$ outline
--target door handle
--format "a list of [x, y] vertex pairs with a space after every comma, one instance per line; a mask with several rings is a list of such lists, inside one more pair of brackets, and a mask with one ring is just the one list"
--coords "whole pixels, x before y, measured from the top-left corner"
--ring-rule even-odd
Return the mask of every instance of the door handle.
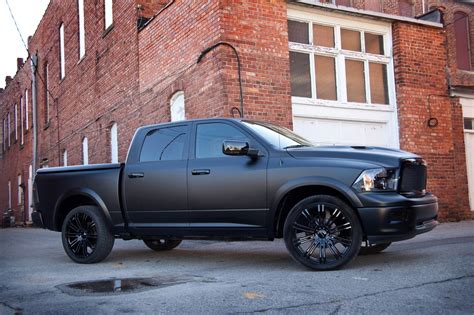
[[210, 169], [196, 169], [192, 170], [192, 175], [206, 175], [210, 174]]
[[133, 173], [129, 173], [128, 176], [130, 178], [142, 178], [144, 177], [144, 173], [140, 172], [131, 172]]

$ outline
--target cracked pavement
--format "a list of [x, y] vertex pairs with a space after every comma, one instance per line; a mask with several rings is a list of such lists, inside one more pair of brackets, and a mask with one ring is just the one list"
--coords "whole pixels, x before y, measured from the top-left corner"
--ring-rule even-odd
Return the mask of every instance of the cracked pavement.
[[[83, 313], [107, 314], [114, 313], [266, 313], [292, 313], [303, 314], [312, 313], [335, 314], [358, 313], [374, 314], [409, 313], [432, 314], [474, 314], [474, 221], [442, 224], [433, 231], [410, 240], [393, 244], [383, 253], [371, 256], [360, 256], [342, 270], [327, 272], [312, 272], [293, 261], [287, 253], [283, 242], [279, 240], [272, 242], [237, 242], [185, 241], [177, 249], [167, 252], [152, 252], [139, 240], [125, 241], [117, 240], [110, 256], [102, 263], [91, 265], [78, 265], [69, 260], [63, 251], [59, 233], [44, 230], [15, 228], [0, 230], [0, 314]], [[120, 292], [105, 294], [71, 294], [59, 288], [73, 282], [127, 278], [181, 279], [177, 282], [133, 292]]]

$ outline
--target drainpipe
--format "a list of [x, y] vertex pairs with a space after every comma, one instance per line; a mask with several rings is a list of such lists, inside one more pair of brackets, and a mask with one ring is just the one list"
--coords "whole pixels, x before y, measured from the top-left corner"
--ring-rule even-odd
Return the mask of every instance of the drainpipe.
[[33, 122], [33, 152], [32, 167], [33, 171], [32, 178], [33, 183], [36, 174], [37, 166], [36, 168], [37, 156], [37, 124], [37, 102], [36, 79], [36, 74], [38, 62], [38, 58], [37, 54], [31, 56], [30, 61], [31, 61], [32, 81], [32, 112], [33, 118], [32, 116]]

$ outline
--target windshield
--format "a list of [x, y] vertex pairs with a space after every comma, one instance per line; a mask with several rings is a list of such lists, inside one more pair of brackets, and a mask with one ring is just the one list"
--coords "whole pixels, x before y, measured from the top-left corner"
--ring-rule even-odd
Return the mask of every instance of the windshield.
[[244, 124], [258, 134], [274, 147], [278, 149], [286, 149], [290, 148], [299, 147], [312, 146], [311, 142], [305, 139], [286, 128], [267, 123], [259, 122], [246, 121], [242, 121], [243, 125]]

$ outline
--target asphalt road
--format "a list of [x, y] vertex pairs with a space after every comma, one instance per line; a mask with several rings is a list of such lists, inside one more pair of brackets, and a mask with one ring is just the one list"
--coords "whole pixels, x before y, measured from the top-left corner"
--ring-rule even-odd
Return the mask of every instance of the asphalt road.
[[[74, 313], [176, 313], [181, 314], [262, 312], [275, 313], [331, 313], [405, 314], [412, 313], [437, 314], [474, 314], [474, 220], [465, 222], [443, 224], [433, 231], [410, 240], [394, 244], [383, 253], [372, 256], [360, 256], [343, 270], [328, 272], [312, 272], [294, 262], [289, 256], [282, 241], [268, 242], [221, 242], [187, 241], [173, 251], [159, 253], [151, 251], [139, 241], [116, 241], [113, 252], [104, 262], [93, 265], [78, 265], [69, 260], [63, 251], [59, 234], [45, 230], [16, 228], [0, 230], [0, 314], [21, 313]], [[72, 282], [120, 279], [145, 278], [145, 285], [129, 293], [125, 285], [121, 291], [109, 293], [93, 293], [68, 287]]]

